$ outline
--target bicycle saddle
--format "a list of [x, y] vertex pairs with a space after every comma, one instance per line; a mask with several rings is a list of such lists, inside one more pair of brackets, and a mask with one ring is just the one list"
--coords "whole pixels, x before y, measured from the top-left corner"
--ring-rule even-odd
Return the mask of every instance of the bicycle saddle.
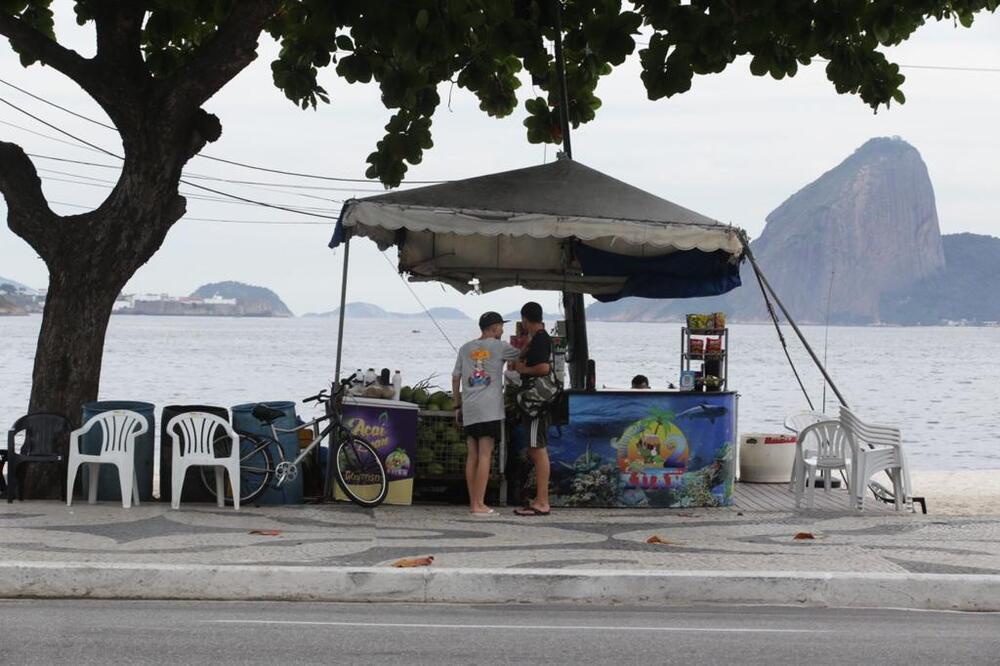
[[252, 413], [254, 417], [265, 425], [269, 425], [280, 418], [285, 416], [284, 412], [268, 407], [265, 405], [259, 404], [254, 406]]

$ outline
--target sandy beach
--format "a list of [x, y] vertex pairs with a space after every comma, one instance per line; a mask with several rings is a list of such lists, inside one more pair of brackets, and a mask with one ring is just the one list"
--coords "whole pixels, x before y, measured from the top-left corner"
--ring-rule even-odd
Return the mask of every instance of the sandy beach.
[[911, 471], [913, 495], [926, 497], [929, 515], [1000, 515], [1000, 468], [980, 470], [937, 471], [915, 470]]

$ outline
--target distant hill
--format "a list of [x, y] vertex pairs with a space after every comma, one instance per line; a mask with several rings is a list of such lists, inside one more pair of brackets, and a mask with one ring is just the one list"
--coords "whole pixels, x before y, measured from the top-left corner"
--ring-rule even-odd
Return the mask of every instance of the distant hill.
[[[1000, 290], [996, 238], [966, 234], [941, 237], [934, 194], [927, 169], [916, 148], [897, 137], [871, 139], [841, 163], [799, 191], [768, 215], [766, 227], [750, 246], [767, 277], [797, 322], [824, 322], [829, 307], [831, 322], [842, 324], [894, 324], [939, 323], [943, 320], [991, 321], [1000, 319], [1000, 304], [994, 303]], [[588, 308], [588, 317], [598, 320], [629, 321], [680, 321], [686, 312], [726, 311], [732, 321], [764, 321], [768, 316], [755, 278], [746, 261], [741, 269], [742, 287], [718, 297], [667, 301], [628, 298], [612, 303], [597, 303]]]
[[43, 300], [39, 291], [8, 278], [0, 277], [0, 315], [21, 315], [41, 312]]
[[946, 268], [936, 274], [928, 277], [905, 289], [883, 294], [880, 305], [883, 321], [905, 325], [922, 324], [937, 324], [943, 321], [966, 321], [971, 322], [1000, 321], [1000, 238], [966, 233], [942, 236]]
[[227, 281], [203, 285], [194, 291], [190, 296], [202, 298], [211, 298], [215, 296], [228, 299], [235, 299], [241, 315], [248, 316], [293, 317], [293, 314], [276, 293], [269, 289], [263, 287], [232, 281]]
[[[554, 325], [555, 322], [564, 318], [563, 314], [553, 313], [543, 313], [543, 321], [548, 325]], [[509, 313], [505, 314], [504, 313], [503, 318], [512, 322], [516, 322], [521, 320], [521, 316], [519, 311]]]
[[[377, 305], [364, 302], [352, 302], [345, 305], [345, 317], [356, 319], [389, 319], [400, 320], [421, 319], [427, 316], [425, 312], [407, 313], [390, 312]], [[428, 312], [436, 319], [443, 320], [468, 320], [470, 316], [458, 309], [447, 307], [429, 308]], [[316, 313], [306, 313], [304, 317], [339, 317], [340, 308], [331, 311]]]
[[32, 295], [36, 295], [39, 291], [11, 279], [0, 276], [0, 291], [2, 291], [4, 286], [8, 285], [13, 288], [13, 291], [17, 291]]

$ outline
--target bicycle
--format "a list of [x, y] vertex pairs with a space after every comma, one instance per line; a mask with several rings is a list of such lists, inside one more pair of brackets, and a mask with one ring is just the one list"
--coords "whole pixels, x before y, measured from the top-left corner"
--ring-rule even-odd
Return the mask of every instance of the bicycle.
[[[388, 482], [385, 468], [374, 447], [364, 439], [353, 434], [342, 421], [342, 401], [347, 388], [356, 379], [353, 375], [337, 384], [332, 384], [329, 393], [325, 390], [302, 401], [319, 403], [325, 406], [325, 415], [290, 429], [277, 428], [273, 423], [285, 413], [260, 404], [254, 406], [251, 414], [272, 431], [269, 436], [237, 430], [240, 440], [240, 504], [253, 502], [268, 489], [273, 477], [275, 489], [297, 478], [301, 463], [325, 437], [330, 436], [330, 452], [335, 480], [346, 496], [353, 502], [363, 507], [370, 508], [380, 505], [388, 493]], [[287, 460], [279, 440], [279, 435], [299, 432], [330, 421], [293, 460]], [[215, 497], [215, 471], [203, 466], [201, 472], [202, 482], [211, 495]], [[232, 488], [227, 485], [225, 501], [232, 504]], [[219, 448], [229, 445], [220, 441]], [[275, 450], [279, 461], [275, 464]]]

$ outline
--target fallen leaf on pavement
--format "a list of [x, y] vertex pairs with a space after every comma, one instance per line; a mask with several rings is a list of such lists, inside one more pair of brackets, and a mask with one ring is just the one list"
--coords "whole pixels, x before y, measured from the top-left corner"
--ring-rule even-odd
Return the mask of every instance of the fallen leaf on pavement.
[[668, 540], [664, 539], [657, 535], [651, 535], [646, 541], [647, 544], [653, 544], [670, 545], [673, 543]]
[[252, 530], [248, 533], [254, 535], [269, 536], [279, 536], [283, 533], [279, 530]]
[[392, 566], [398, 568], [410, 568], [415, 567], [430, 566], [434, 560], [434, 556], [424, 556], [426, 557], [408, 558], [401, 559], [393, 563]]
[[809, 532], [799, 532], [794, 535], [793, 540], [813, 540], [816, 538], [813, 533]]

